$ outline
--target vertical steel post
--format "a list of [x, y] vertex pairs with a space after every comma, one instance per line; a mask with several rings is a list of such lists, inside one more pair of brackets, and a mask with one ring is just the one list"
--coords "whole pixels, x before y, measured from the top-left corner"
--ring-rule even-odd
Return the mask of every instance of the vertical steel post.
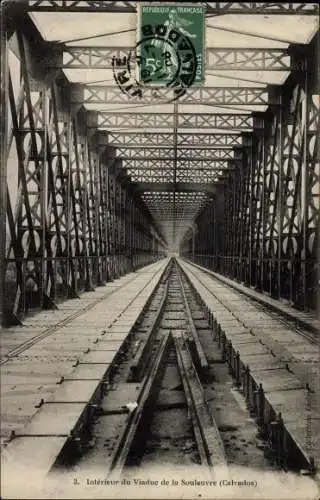
[[40, 173], [40, 199], [41, 213], [42, 241], [41, 246], [42, 250], [41, 261], [41, 278], [40, 307], [44, 307], [44, 295], [46, 295], [46, 288], [48, 277], [47, 275], [48, 271], [48, 254], [46, 246], [47, 233], [48, 211], [48, 146], [47, 142], [49, 125], [48, 122], [47, 93], [47, 88], [44, 87], [41, 95], [43, 110], [43, 128], [44, 126], [43, 135], [43, 159], [42, 170]]
[[127, 185], [125, 185], [124, 192], [124, 209], [123, 214], [124, 234], [123, 238], [124, 252], [124, 262], [125, 268], [124, 272], [126, 273], [129, 271], [128, 262], [127, 240], [127, 235], [128, 231], [127, 224], [128, 224], [127, 217], [128, 196], [128, 190]]
[[279, 166], [278, 185], [278, 205], [277, 209], [278, 219], [278, 258], [277, 281], [277, 293], [279, 299], [281, 296], [281, 262], [282, 252], [283, 230], [283, 160], [282, 162], [283, 156], [282, 152], [283, 146], [283, 132], [282, 128], [283, 114], [282, 103], [283, 105], [282, 94], [280, 90], [280, 94], [278, 97], [278, 102], [279, 106], [278, 110], [279, 116], [277, 134], [277, 140], [278, 162]]
[[8, 120], [9, 71], [8, 64], [8, 49], [7, 30], [5, 14], [5, 5], [2, 5], [2, 9], [0, 9], [1, 53], [1, 136], [2, 140], [0, 145], [1, 149], [0, 180], [0, 267], [0, 325], [4, 319], [5, 295], [6, 254], [6, 224], [7, 202], [7, 164]]
[[260, 229], [261, 233], [260, 238], [260, 254], [261, 262], [260, 283], [260, 287], [261, 291], [264, 291], [265, 277], [268, 261], [265, 265], [265, 258], [266, 254], [265, 250], [266, 230], [266, 175], [266, 144], [265, 129], [263, 129], [262, 138], [261, 136], [262, 144], [262, 166], [260, 167], [262, 170], [262, 184], [261, 207], [261, 222]]
[[304, 311], [307, 307], [307, 259], [308, 247], [307, 249], [308, 241], [308, 186], [309, 182], [308, 173], [308, 75], [307, 71], [304, 71], [304, 82], [303, 80], [304, 90], [303, 113], [302, 119], [303, 127], [303, 140], [302, 138], [303, 150], [301, 172], [301, 204], [302, 236], [301, 256], [300, 257], [301, 264], [302, 290], [303, 298], [302, 300]]
[[252, 259], [253, 233], [253, 227], [252, 229], [253, 221], [253, 188], [254, 184], [253, 179], [254, 175], [253, 174], [253, 147], [252, 140], [249, 149], [248, 147], [249, 153], [249, 182], [250, 189], [249, 198], [249, 249], [248, 247], [249, 255], [249, 287], [252, 283]]
[[[123, 229], [122, 224], [122, 190], [121, 186], [122, 185], [117, 182], [117, 178], [115, 176], [116, 182], [116, 187], [115, 204], [117, 212], [117, 225], [118, 229], [117, 234], [117, 245], [118, 251], [117, 249], [118, 269], [118, 276], [121, 277], [122, 275], [122, 246], [121, 248], [122, 232]], [[118, 197], [117, 195], [118, 192]]]
[[128, 202], [129, 200], [128, 206], [129, 211], [128, 218], [129, 218], [128, 225], [128, 235], [129, 255], [129, 268], [131, 272], [133, 269], [133, 241], [134, 221], [134, 210], [132, 197], [130, 196]]
[[173, 143], [174, 153], [173, 176], [173, 190], [174, 188], [173, 195], [173, 231], [172, 242], [173, 250], [176, 251], [175, 246], [176, 248], [176, 190], [177, 168], [177, 152], [178, 146], [177, 141], [178, 119], [178, 104], [176, 100], [174, 103], [174, 112], [173, 121], [174, 125], [173, 132]]
[[196, 230], [196, 224], [195, 222], [192, 226], [192, 261], [195, 262], [195, 246]]
[[71, 197], [71, 192], [72, 170], [71, 164], [72, 146], [72, 126], [70, 114], [68, 118], [67, 131], [68, 151], [67, 174], [67, 202], [66, 227], [67, 249], [67, 261], [66, 270], [68, 289], [68, 295], [73, 295], [76, 291], [77, 287], [76, 286], [77, 280], [76, 273], [76, 269], [71, 279], [71, 284], [69, 283], [70, 275], [70, 270], [75, 268], [76, 258], [72, 263], [73, 257], [71, 243], [72, 240], [71, 235], [72, 208]]
[[102, 186], [100, 183], [100, 170], [101, 166], [100, 157], [95, 154], [93, 162], [94, 166], [93, 169], [94, 195], [94, 200], [91, 201], [94, 203], [94, 230], [95, 252], [96, 264], [96, 276], [97, 284], [102, 284], [104, 279], [103, 274], [103, 267], [102, 258], [103, 252], [102, 239], [100, 235], [102, 236], [102, 232], [100, 214], [100, 209], [102, 202]]

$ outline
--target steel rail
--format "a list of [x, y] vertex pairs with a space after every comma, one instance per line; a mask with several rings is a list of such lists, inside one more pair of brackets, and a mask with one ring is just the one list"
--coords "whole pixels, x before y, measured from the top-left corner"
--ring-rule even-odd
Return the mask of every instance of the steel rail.
[[194, 360], [196, 365], [199, 370], [200, 376], [203, 381], [207, 380], [209, 366], [204, 352], [193, 320], [192, 315], [186, 295], [183, 283], [182, 281], [181, 272], [177, 265], [178, 277], [181, 288], [182, 293], [188, 321], [189, 325], [189, 332], [191, 335], [190, 341], [191, 340], [192, 351], [194, 355]]
[[187, 344], [182, 338], [174, 338], [180, 372], [187, 400], [190, 404], [189, 408], [193, 423], [195, 435], [202, 464], [207, 465], [210, 469], [217, 466], [222, 467], [226, 467], [227, 463], [223, 444], [218, 427], [206, 401], [203, 387], [200, 381]]
[[[249, 288], [248, 292], [237, 289], [236, 286], [227, 283], [222, 279], [217, 276], [212, 274], [212, 272], [201, 267], [202, 271], [213, 279], [216, 279], [226, 287], [244, 297], [253, 301], [255, 306], [261, 311], [265, 312], [287, 327], [294, 331], [301, 336], [305, 338], [313, 344], [319, 344], [319, 330], [309, 325], [299, 318], [294, 318], [284, 311], [276, 307], [275, 305], [266, 303], [263, 301], [263, 297], [260, 298], [252, 296]], [[220, 299], [197, 277], [201, 284], [222, 303]], [[223, 304], [238, 320], [242, 322], [242, 320], [235, 316], [232, 310], [227, 305]], [[293, 323], [296, 323], [305, 329], [303, 331]], [[198, 266], [189, 260], [188, 263], [192, 265]], [[190, 271], [194, 276], [195, 276], [194, 272]]]
[[[289, 361], [289, 362], [282, 361], [283, 356], [288, 357], [288, 352], [285, 347], [270, 338], [266, 341], [265, 335], [261, 335], [258, 328], [251, 327], [246, 324], [245, 320], [241, 319], [231, 307], [224, 303], [224, 301], [216, 294], [197, 276], [193, 270], [189, 270], [190, 274], [219, 302], [223, 305], [242, 326], [253, 333], [256, 338], [263, 342], [263, 343], [269, 352], [273, 352], [278, 358], [283, 365], [283, 367], [288, 369], [288, 367], [293, 374], [304, 383], [311, 385], [310, 382], [310, 376], [303, 368], [302, 372], [300, 368], [300, 362]], [[300, 330], [285, 323], [283, 319], [277, 317], [277, 320], [282, 323], [296, 333], [310, 341], [311, 344], [318, 344], [319, 340], [314, 339], [314, 337], [309, 338], [307, 334], [303, 335]], [[231, 286], [224, 283], [224, 285], [234, 291], [234, 287]], [[259, 301], [254, 301], [258, 303], [257, 309], [262, 310]], [[236, 290], [238, 294], [247, 297], [247, 295]], [[211, 275], [211, 278], [215, 279], [216, 278]], [[281, 311], [279, 311], [279, 316], [281, 316]], [[185, 275], [187, 273], [183, 271]], [[191, 288], [194, 288], [193, 284]], [[207, 272], [206, 274], [211, 274]]]
[[130, 413], [127, 424], [123, 432], [118, 441], [112, 457], [109, 474], [119, 476], [124, 466], [134, 440], [137, 434], [140, 422], [142, 422], [143, 414], [159, 374], [163, 360], [169, 344], [170, 332], [163, 337], [160, 344], [154, 362], [150, 366], [144, 378], [138, 399], [138, 407]]
[[159, 320], [161, 314], [166, 300], [168, 288], [168, 280], [165, 286], [164, 293], [154, 318], [147, 332], [145, 341], [141, 343], [135, 356], [132, 364], [130, 370], [130, 381], [140, 382], [143, 376], [144, 371], [148, 362], [152, 346], [152, 342], [154, 338], [155, 329]]
[[[138, 275], [135, 275], [128, 281], [118, 287], [114, 290], [104, 295], [85, 307], [57, 323], [38, 335], [29, 340], [28, 340], [17, 347], [8, 352], [0, 361], [0, 366], [10, 361], [14, 357], [20, 354], [36, 344], [42, 340], [48, 337], [54, 333], [60, 328], [65, 326], [72, 321], [91, 309], [99, 303], [101, 302], [136, 279]], [[140, 290], [127, 305], [123, 310], [123, 312], [127, 309], [143, 290]], [[161, 269], [154, 274], [147, 283], [146, 286], [153, 280], [156, 275], [160, 273], [161, 275], [165, 272], [166, 268], [161, 272]]]

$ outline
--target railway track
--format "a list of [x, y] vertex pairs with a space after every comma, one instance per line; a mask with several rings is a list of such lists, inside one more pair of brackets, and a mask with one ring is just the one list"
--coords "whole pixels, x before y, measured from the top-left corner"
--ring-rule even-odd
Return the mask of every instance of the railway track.
[[[111, 479], [132, 474], [136, 469], [167, 466], [198, 467], [206, 473], [213, 474], [217, 468], [228, 471], [230, 466], [255, 466], [263, 471], [309, 467], [304, 451], [300, 452], [294, 442], [286, 441], [289, 450], [284, 459], [283, 442], [283, 429], [251, 372], [244, 364], [218, 324], [218, 320], [225, 319], [230, 332], [240, 332], [245, 344], [263, 352], [263, 348], [254, 337], [236, 325], [237, 313], [221, 305], [216, 310], [217, 322], [204, 305], [192, 278], [175, 259], [171, 259], [153, 282], [150, 292], [123, 315], [119, 325], [116, 319], [111, 329], [105, 330], [90, 352], [74, 365], [75, 370], [68, 374], [50, 400], [45, 402], [26, 429], [18, 433], [17, 447], [20, 439], [32, 440], [41, 437], [43, 444], [48, 437], [54, 439], [54, 449], [48, 459], [48, 470], [54, 471], [58, 469], [85, 476], [87, 470], [98, 470]], [[282, 367], [276, 367], [289, 389], [296, 388], [296, 381], [287, 379]], [[133, 290], [131, 303], [140, 295]], [[53, 417], [61, 411], [61, 423]], [[272, 379], [268, 387], [274, 387]]]
[[[70, 315], [66, 318], [60, 321], [54, 325], [48, 328], [44, 331], [21, 344], [17, 347], [11, 350], [4, 356], [0, 360], [0, 366], [5, 364], [15, 357], [21, 354], [41, 341], [49, 337], [57, 332], [61, 328], [66, 326], [83, 314], [88, 311], [92, 309], [97, 305], [102, 302], [108, 297], [119, 291], [122, 287], [127, 285], [132, 282], [136, 279], [136, 274], [132, 278], [119, 287], [107, 292], [107, 293], [100, 297], [81, 309]], [[133, 301], [141, 292], [139, 291], [130, 302], [127, 307], [129, 307]], [[151, 278], [149, 281], [153, 280]], [[125, 309], [122, 311], [125, 312]]]
[[[278, 327], [281, 327], [289, 329], [297, 335], [308, 341], [311, 345], [319, 345], [319, 332], [309, 329], [297, 325], [294, 319], [289, 318], [280, 310], [276, 312], [272, 307], [266, 304], [262, 304], [253, 298], [249, 297], [243, 293], [236, 291], [235, 294], [242, 298], [244, 307], [246, 303], [254, 302], [254, 307], [259, 315], [259, 311], [267, 317], [276, 321]], [[246, 328], [250, 329], [250, 325], [246, 319], [244, 319], [242, 312], [240, 313], [232, 307], [225, 303], [223, 299], [220, 295], [216, 293], [197, 277], [202, 286], [207, 289], [210, 294], [228, 310], [236, 320]], [[233, 291], [232, 287], [224, 283], [223, 282], [223, 287], [227, 290]], [[315, 351], [316, 362], [318, 362], [317, 351]], [[194, 271], [189, 272], [195, 276]]]
[[[71, 448], [65, 447], [56, 463], [57, 467], [66, 466], [75, 467], [80, 475], [90, 468], [101, 468], [108, 477], [116, 478], [138, 467], [158, 467], [164, 464], [181, 465], [195, 465], [209, 471], [235, 463], [244, 464], [243, 459], [253, 453], [261, 467], [269, 470], [270, 460], [264, 456], [264, 446], [257, 434], [257, 428], [253, 420], [248, 426], [248, 411], [243, 408], [239, 411], [239, 405], [230, 392], [234, 391], [234, 384], [222, 355], [215, 342], [205, 313], [200, 306], [188, 281], [175, 261], [171, 261], [158, 286], [132, 331], [121, 357], [107, 383], [106, 388], [86, 431]], [[219, 412], [224, 403], [225, 391], [229, 391], [227, 404], [230, 412], [229, 419], [236, 415], [243, 425], [231, 426]], [[227, 387], [221, 390], [224, 383]]]
[[[312, 344], [319, 344], [319, 329], [316, 327], [305, 322], [298, 317], [294, 318], [281, 309], [267, 303], [262, 301], [263, 300], [239, 290], [218, 277], [213, 275], [211, 271], [205, 268], [201, 268], [211, 279], [216, 280], [227, 289], [232, 290], [245, 300], [253, 302], [257, 310], [267, 314], [272, 318], [276, 319], [277, 322], [285, 327], [289, 328], [308, 341]], [[209, 293], [212, 293], [211, 289]], [[215, 295], [216, 298], [220, 299]], [[207, 286], [203, 283], [204, 286]]]

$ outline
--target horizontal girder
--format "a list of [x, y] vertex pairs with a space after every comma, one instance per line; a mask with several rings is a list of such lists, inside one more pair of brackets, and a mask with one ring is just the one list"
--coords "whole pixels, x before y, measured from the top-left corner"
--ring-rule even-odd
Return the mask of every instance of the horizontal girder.
[[169, 191], [174, 192], [206, 192], [215, 193], [215, 188], [213, 185], [206, 183], [187, 183], [181, 182], [175, 183], [171, 182], [167, 183], [143, 182], [137, 185], [137, 190], [140, 192], [147, 192], [151, 191], [160, 192], [165, 192]]
[[[23, 317], [30, 307], [45, 307], [116, 278], [157, 256], [156, 241], [164, 236], [168, 243], [176, 236], [176, 226], [193, 227], [193, 260], [205, 253], [215, 270], [301, 309], [317, 308], [317, 259], [319, 215], [319, 116], [316, 21], [319, 13], [318, 4], [233, 3], [205, 3], [207, 18], [223, 15], [219, 23], [207, 23], [208, 46], [203, 64], [210, 73], [203, 87], [191, 86], [175, 105], [168, 104], [176, 98], [173, 88], [142, 87], [135, 83], [135, 63], [131, 65], [132, 82], [123, 77], [121, 90], [109, 69], [115, 61], [115, 70], [122, 72], [129, 48], [137, 34], [137, 2], [94, 0], [7, 0], [4, 4], [4, 43], [2, 51], [5, 73], [3, 85], [3, 137], [0, 194], [1, 213], [0, 280], [4, 285], [0, 300], [0, 317], [4, 312], [12, 321]], [[28, 16], [27, 10], [42, 11], [41, 15]], [[95, 23], [96, 14], [102, 23]]]
[[136, 133], [132, 134], [126, 133], [117, 133], [109, 132], [107, 138], [108, 144], [114, 147], [119, 147], [123, 146], [130, 147], [156, 147], [161, 146], [166, 147], [170, 146], [174, 147], [175, 140], [178, 146], [192, 147], [196, 146], [215, 147], [226, 147], [243, 146], [243, 139], [241, 135], [235, 134], [206, 134], [178, 133], [176, 138], [174, 133]]
[[[119, 158], [148, 159], [169, 159], [174, 160], [174, 148], [150, 148], [146, 149], [134, 148], [118, 148], [115, 155]], [[188, 159], [192, 158], [197, 159], [205, 159], [212, 160], [221, 159], [227, 160], [235, 158], [233, 150], [214, 150], [189, 148], [183, 149], [179, 148], [177, 151], [177, 155], [180, 160]]]
[[[174, 178], [174, 172], [171, 170], [156, 172], [157, 171], [149, 172], [144, 171], [129, 173], [131, 181], [134, 182], [138, 182], [169, 183], [167, 182], [173, 183], [175, 179]], [[193, 171], [182, 171], [178, 170], [176, 173], [176, 182], [213, 183], [219, 181], [219, 174], [214, 172]], [[222, 170], [221, 175], [224, 174]]]
[[[261, 126], [261, 120], [253, 118], [251, 114], [231, 114], [226, 113], [220, 114], [215, 113], [211, 114], [207, 113], [179, 113], [177, 118], [178, 122], [178, 128], [195, 128], [212, 129], [216, 128], [226, 130], [242, 130], [244, 131]], [[128, 113], [110, 112], [97, 112], [96, 122], [92, 125], [100, 129], [119, 128], [139, 128], [143, 129], [158, 128], [173, 128], [174, 124], [174, 115], [171, 113], [137, 113], [133, 112]]]
[[[182, 167], [177, 167], [177, 173], [188, 175], [202, 173], [208, 175], [215, 175], [220, 172], [223, 172], [227, 170], [233, 170], [236, 168], [231, 166], [226, 166], [228, 167], [212, 168], [209, 167], [205, 169], [201, 168], [196, 168], [190, 169]], [[136, 167], [138, 168], [134, 168], [128, 169], [128, 175], [157, 175], [164, 174], [168, 173], [173, 174], [173, 167], [163, 168], [142, 168]]]
[[[289, 53], [287, 49], [251, 48], [212, 48], [208, 47], [205, 51], [205, 63], [206, 71], [210, 70], [214, 71], [225, 70], [258, 71], [262, 70], [267, 71], [290, 71], [294, 69], [291, 62]], [[134, 56], [135, 47], [107, 47], [67, 46], [58, 51], [52, 62], [47, 63], [48, 67], [53, 67], [77, 69], [113, 69], [113, 61], [118, 62], [119, 66], [126, 65], [129, 55], [132, 67], [135, 65]]]
[[[289, 15], [318, 15], [318, 8], [317, 4], [299, 3], [258, 3], [214, 2], [205, 2], [207, 15], [212, 15], [235, 14], [252, 15], [256, 14]], [[32, 11], [65, 12], [103, 12], [126, 13], [136, 12], [136, 2], [126, 1], [92, 0], [33, 0], [27, 0], [20, 2], [28, 9]]]
[[[73, 103], [104, 104], [109, 103], [116, 104], [131, 103], [150, 104], [162, 104], [176, 98], [174, 89], [164, 87], [160, 88], [143, 88], [143, 90], [136, 88], [129, 82], [129, 85], [121, 90], [117, 87], [97, 85], [87, 85], [82, 89], [77, 86], [72, 93], [71, 99]], [[179, 104], [196, 104], [234, 106], [267, 105], [272, 103], [272, 99], [269, 99], [268, 87], [256, 87], [252, 88], [244, 87], [207, 87], [199, 88], [193, 87], [187, 89], [184, 95], [179, 96]]]
[[[220, 170], [234, 164], [234, 160], [229, 159], [225, 160], [221, 159], [212, 161], [213, 160], [204, 160], [185, 158], [187, 159], [177, 159], [177, 168], [192, 169], [204, 169], [202, 170], [215, 169]], [[166, 168], [171, 169], [173, 168], [173, 160], [169, 159], [147, 159], [143, 160], [131, 159], [122, 159], [122, 167], [130, 169], [162, 169]]]

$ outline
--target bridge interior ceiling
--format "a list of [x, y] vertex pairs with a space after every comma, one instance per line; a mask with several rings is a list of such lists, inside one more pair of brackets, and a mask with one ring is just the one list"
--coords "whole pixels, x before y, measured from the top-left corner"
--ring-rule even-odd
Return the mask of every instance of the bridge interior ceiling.
[[[319, 14], [317, 4], [273, 3], [226, 3], [206, 2], [205, 51], [205, 84], [201, 87], [191, 87], [176, 102], [169, 102], [171, 89], [160, 88], [137, 96], [129, 96], [118, 88], [113, 75], [112, 58], [122, 59], [137, 42], [137, 2], [32, 0], [20, 0], [4, 9], [7, 41], [3, 48], [5, 111], [7, 115], [3, 159], [7, 165], [4, 212], [6, 216], [5, 270], [6, 282], [14, 283], [8, 292], [12, 314], [24, 307], [25, 288], [38, 292], [47, 303], [60, 287], [72, 295], [77, 293], [77, 287], [89, 287], [127, 270], [127, 248], [136, 246], [140, 253], [170, 248], [243, 281], [253, 284], [306, 305], [312, 286], [309, 276], [315, 270], [319, 203], [319, 76], [318, 72]], [[288, 290], [282, 292], [280, 282], [286, 274], [290, 275]], [[217, 262], [204, 261], [201, 256], [210, 254]], [[116, 264], [115, 253], [123, 256], [123, 262]], [[134, 230], [140, 234], [137, 242]]]

